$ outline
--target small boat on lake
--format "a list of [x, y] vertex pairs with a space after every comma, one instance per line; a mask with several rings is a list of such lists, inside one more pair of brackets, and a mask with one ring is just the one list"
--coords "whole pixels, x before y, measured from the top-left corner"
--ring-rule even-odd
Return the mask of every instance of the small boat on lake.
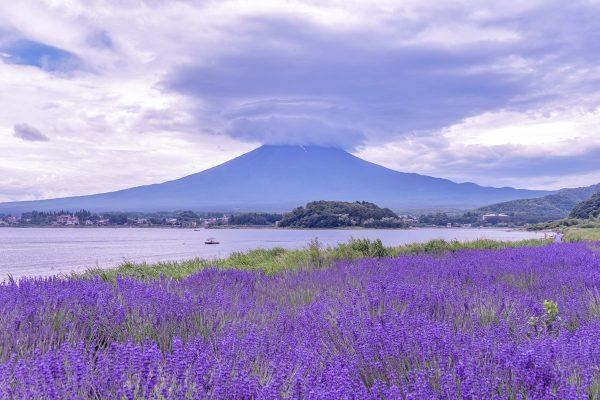
[[213, 244], [219, 244], [219, 241], [215, 238], [211, 237], [211, 238], [206, 239], [204, 243], [208, 245]]

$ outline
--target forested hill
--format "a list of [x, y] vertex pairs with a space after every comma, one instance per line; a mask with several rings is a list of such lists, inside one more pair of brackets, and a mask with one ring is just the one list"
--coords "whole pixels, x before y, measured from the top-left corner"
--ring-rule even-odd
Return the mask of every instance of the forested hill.
[[571, 212], [569, 216], [573, 218], [587, 219], [598, 218], [600, 217], [600, 193], [598, 193], [591, 198], [587, 200], [577, 204]]
[[283, 219], [279, 222], [279, 227], [318, 228], [357, 227], [375, 227], [398, 228], [406, 227], [394, 212], [387, 208], [381, 208], [373, 203], [365, 202], [316, 201], [308, 203], [305, 207], [297, 207], [291, 212], [285, 215]]
[[482, 207], [476, 210], [485, 213], [505, 213], [514, 217], [518, 217], [526, 222], [541, 222], [559, 219], [567, 217], [577, 204], [590, 198], [600, 192], [600, 183], [592, 186], [578, 188], [564, 189], [556, 193], [542, 197], [509, 201]]

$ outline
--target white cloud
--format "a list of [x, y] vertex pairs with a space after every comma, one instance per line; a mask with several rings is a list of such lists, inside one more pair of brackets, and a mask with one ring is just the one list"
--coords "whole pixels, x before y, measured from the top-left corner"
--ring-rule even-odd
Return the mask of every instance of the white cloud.
[[465, 145], [491, 146], [514, 145], [521, 146], [521, 152], [534, 155], [542, 149], [546, 154], [550, 153], [558, 155], [577, 154], [585, 151], [594, 146], [600, 146], [600, 108], [593, 110], [572, 109], [557, 111], [546, 112], [542, 110], [525, 112], [507, 111], [490, 112], [470, 118], [442, 130], [442, 136], [450, 142]]
[[382, 145], [372, 145], [361, 150], [358, 155], [398, 170], [435, 175], [459, 181], [472, 181], [491, 186], [511, 186], [538, 189], [555, 189], [588, 185], [600, 181], [600, 126], [600, 108], [593, 110], [569, 110], [563, 113], [536, 111], [520, 112], [503, 110], [492, 113], [485, 113], [465, 120], [426, 137], [410, 136]]

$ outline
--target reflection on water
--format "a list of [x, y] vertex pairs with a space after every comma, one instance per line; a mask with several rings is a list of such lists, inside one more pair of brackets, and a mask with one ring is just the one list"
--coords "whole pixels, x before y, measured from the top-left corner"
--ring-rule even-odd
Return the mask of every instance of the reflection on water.
[[[334, 245], [352, 238], [381, 239], [385, 245], [397, 245], [439, 239], [464, 241], [485, 238], [507, 241], [543, 237], [543, 233], [494, 229], [429, 228], [405, 230], [301, 230], [253, 229], [226, 229], [210, 230], [133, 228], [0, 228], [0, 280], [4, 280], [9, 274], [16, 278], [24, 276], [44, 276], [81, 270], [91, 267], [112, 267], [126, 260], [152, 262], [166, 260], [178, 260], [199, 257], [207, 258], [224, 257], [235, 251], [241, 251], [262, 247], [303, 248], [311, 239], [318, 238], [324, 245]], [[219, 245], [204, 245], [206, 237], [213, 237], [220, 241]]]

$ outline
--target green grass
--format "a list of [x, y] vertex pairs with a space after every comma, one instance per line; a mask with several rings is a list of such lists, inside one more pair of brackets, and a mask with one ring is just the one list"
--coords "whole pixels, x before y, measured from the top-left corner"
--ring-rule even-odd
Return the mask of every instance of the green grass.
[[563, 219], [535, 225], [528, 229], [532, 230], [545, 230], [560, 231], [564, 233], [564, 240], [568, 242], [589, 241], [600, 241], [600, 220], [582, 219], [574, 219]]
[[563, 230], [575, 228], [590, 229], [595, 228], [600, 229], [600, 221], [591, 220], [587, 219], [581, 219], [568, 218], [542, 223], [536, 224], [530, 227], [529, 230]]
[[582, 228], [579, 227], [575, 228], [569, 228], [565, 230], [565, 241], [571, 242], [584, 241], [600, 241], [600, 227], [592, 228]]
[[380, 240], [358, 239], [352, 239], [348, 242], [340, 244], [334, 247], [324, 247], [315, 239], [308, 244], [306, 248], [297, 250], [287, 250], [282, 248], [264, 249], [258, 249], [245, 252], [236, 252], [223, 259], [205, 259], [197, 258], [178, 262], [140, 263], [126, 262], [113, 269], [93, 268], [82, 274], [74, 274], [71, 278], [90, 278], [99, 276], [103, 279], [112, 281], [120, 277], [129, 277], [145, 280], [155, 279], [162, 276], [177, 279], [181, 279], [203, 269], [211, 267], [226, 269], [259, 270], [269, 274], [274, 274], [284, 270], [295, 270], [325, 268], [338, 260], [347, 260], [376, 257], [396, 257], [403, 254], [441, 253], [463, 249], [497, 249], [509, 247], [536, 246], [546, 245], [550, 241], [537, 239], [514, 242], [502, 242], [484, 239], [468, 242], [434, 240], [424, 243], [418, 243], [394, 247], [385, 247]]

